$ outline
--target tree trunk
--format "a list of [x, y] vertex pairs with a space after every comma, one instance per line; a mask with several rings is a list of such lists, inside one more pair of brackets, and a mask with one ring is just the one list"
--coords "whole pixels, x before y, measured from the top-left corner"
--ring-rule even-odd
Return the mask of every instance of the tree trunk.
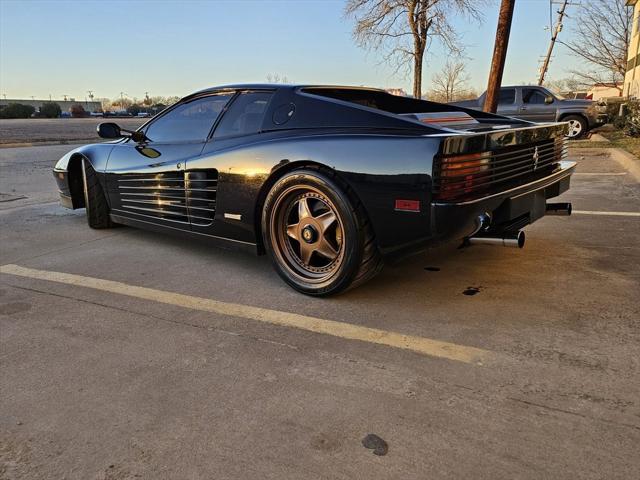
[[413, 96], [417, 99], [421, 99], [422, 81], [422, 72], [423, 58], [421, 53], [417, 52], [414, 55], [414, 63], [413, 86]]

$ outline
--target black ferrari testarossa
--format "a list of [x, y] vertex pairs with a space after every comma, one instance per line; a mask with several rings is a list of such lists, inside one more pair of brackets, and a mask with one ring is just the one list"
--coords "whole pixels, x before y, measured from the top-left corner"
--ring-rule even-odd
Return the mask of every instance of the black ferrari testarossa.
[[435, 242], [459, 238], [467, 244], [492, 243], [521, 247], [525, 243], [522, 228], [547, 214], [570, 214], [572, 205], [546, 202], [568, 189], [575, 163], [565, 161], [565, 124], [538, 124], [449, 105], [393, 95], [374, 88], [256, 84], [225, 86], [204, 90], [189, 96], [155, 116], [135, 132], [123, 130], [113, 123], [101, 123], [97, 134], [112, 141], [84, 146], [66, 154], [53, 169], [64, 207], [86, 208], [88, 223], [94, 229], [120, 224], [183, 233], [269, 255], [280, 276], [295, 289], [310, 295], [330, 295], [362, 283], [380, 271], [384, 259], [416, 252]]

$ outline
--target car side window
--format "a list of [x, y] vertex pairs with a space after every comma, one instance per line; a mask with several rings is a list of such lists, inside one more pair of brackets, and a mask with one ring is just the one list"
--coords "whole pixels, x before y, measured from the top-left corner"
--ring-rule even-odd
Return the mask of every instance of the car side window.
[[523, 103], [530, 104], [545, 104], [546, 95], [538, 89], [523, 89]]
[[153, 142], [172, 142], [205, 141], [214, 123], [228, 102], [233, 96], [233, 92], [224, 94], [210, 95], [192, 100], [179, 105], [152, 122], [145, 130], [145, 135]]
[[272, 96], [272, 92], [243, 92], [236, 98], [225, 113], [215, 130], [213, 138], [217, 139], [225, 137], [254, 134], [260, 131], [269, 102]]
[[500, 105], [513, 104], [515, 101], [515, 89], [511, 88], [507, 88], [505, 89], [500, 89], [499, 99], [498, 102]]

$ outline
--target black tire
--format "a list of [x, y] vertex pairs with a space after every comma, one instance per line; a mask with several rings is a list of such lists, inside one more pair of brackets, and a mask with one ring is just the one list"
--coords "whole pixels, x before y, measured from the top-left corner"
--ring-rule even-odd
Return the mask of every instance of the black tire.
[[588, 127], [587, 122], [585, 118], [579, 115], [569, 115], [561, 119], [561, 121], [569, 123], [569, 130], [567, 138], [572, 139], [577, 139], [583, 136], [587, 133]]
[[278, 274], [292, 287], [302, 293], [315, 296], [326, 296], [339, 293], [363, 283], [375, 276], [382, 268], [383, 264], [370, 223], [362, 205], [343, 182], [330, 172], [308, 168], [293, 171], [285, 175], [274, 184], [266, 198], [262, 214], [262, 229], [265, 248]]
[[87, 220], [90, 227], [96, 229], [103, 229], [113, 227], [114, 225], [110, 218], [108, 204], [102, 188], [98, 180], [98, 176], [90, 163], [86, 160], [82, 160], [82, 165], [83, 185], [86, 215]]

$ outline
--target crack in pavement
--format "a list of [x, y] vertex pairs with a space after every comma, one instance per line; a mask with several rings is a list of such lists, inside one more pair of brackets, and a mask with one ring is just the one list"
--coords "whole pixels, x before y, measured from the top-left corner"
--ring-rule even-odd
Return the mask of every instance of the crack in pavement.
[[83, 303], [115, 310], [161, 321], [168, 323], [206, 330], [225, 334], [244, 338], [252, 340], [284, 347], [294, 350], [299, 351], [300, 347], [293, 345], [246, 334], [198, 324], [169, 319], [145, 312], [141, 312], [133, 309], [128, 309], [94, 301], [32, 288], [14, 285], [8, 282], [2, 282], [3, 284], [16, 289], [77, 301]]
[[102, 240], [114, 237], [122, 234], [118, 233], [112, 233], [112, 234], [89, 240], [58, 249], [53, 250], [49, 251], [33, 256], [29, 257], [23, 257], [13, 261], [18, 262], [27, 261], [35, 259], [52, 254], [83, 246], [92, 243]]
[[616, 422], [611, 420], [589, 416], [584, 414], [542, 404], [512, 397], [506, 397], [506, 399], [515, 402], [521, 403], [529, 406], [533, 406], [560, 413], [562, 413], [580, 417], [581, 418], [589, 420], [593, 420], [624, 427], [631, 428], [636, 430], [640, 430], [640, 426], [624, 423]]

